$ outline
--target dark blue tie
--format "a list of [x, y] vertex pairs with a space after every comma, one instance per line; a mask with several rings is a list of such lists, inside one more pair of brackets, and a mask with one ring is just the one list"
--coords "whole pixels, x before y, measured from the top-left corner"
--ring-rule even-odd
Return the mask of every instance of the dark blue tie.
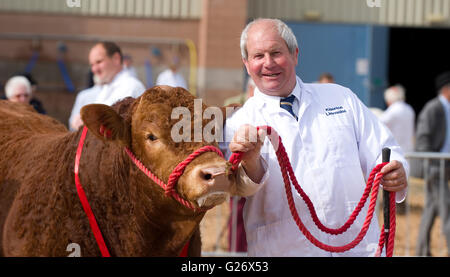
[[293, 104], [296, 96], [292, 95], [291, 96], [283, 98], [280, 99], [280, 107], [284, 109], [290, 113], [296, 120], [298, 119], [294, 112], [293, 111]]

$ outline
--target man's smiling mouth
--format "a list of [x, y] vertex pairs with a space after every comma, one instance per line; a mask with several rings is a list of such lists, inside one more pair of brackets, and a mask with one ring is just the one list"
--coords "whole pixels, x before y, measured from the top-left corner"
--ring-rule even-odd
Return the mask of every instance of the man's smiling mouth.
[[276, 77], [280, 75], [282, 73], [274, 73], [270, 74], [262, 74], [263, 77]]

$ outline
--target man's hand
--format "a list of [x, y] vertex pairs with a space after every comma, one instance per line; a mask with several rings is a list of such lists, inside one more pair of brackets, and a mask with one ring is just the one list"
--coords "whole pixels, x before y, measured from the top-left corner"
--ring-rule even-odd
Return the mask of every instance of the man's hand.
[[392, 192], [397, 192], [402, 190], [406, 188], [408, 184], [407, 183], [407, 178], [405, 170], [402, 163], [398, 161], [394, 160], [383, 167], [380, 173], [384, 174], [381, 181], [384, 190]]
[[80, 114], [79, 114], [75, 116], [71, 123], [71, 128], [75, 130], [75, 131], [77, 130], [84, 124], [81, 118]]
[[261, 129], [257, 131], [257, 128], [253, 126], [246, 124], [248, 125], [243, 125], [236, 131], [232, 140], [229, 145], [229, 149], [233, 152], [243, 152], [242, 161], [241, 163], [250, 179], [256, 183], [260, 181], [264, 174], [264, 170], [261, 164], [260, 157], [260, 151], [266, 136], [267, 135], [265, 130]]

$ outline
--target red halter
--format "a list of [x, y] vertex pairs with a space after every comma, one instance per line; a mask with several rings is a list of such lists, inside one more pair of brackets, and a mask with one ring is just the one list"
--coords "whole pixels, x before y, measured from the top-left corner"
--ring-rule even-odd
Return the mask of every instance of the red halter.
[[167, 196], [171, 196], [180, 203], [185, 206], [191, 209], [196, 210], [205, 211], [210, 208], [202, 209], [204, 208], [197, 208], [190, 202], [184, 199], [179, 195], [175, 189], [178, 179], [180, 178], [188, 164], [201, 154], [205, 152], [214, 152], [223, 158], [223, 155], [220, 150], [216, 147], [208, 145], [200, 148], [191, 154], [182, 162], [177, 165], [169, 176], [168, 183], [166, 184], [161, 180], [153, 173], [138, 159], [135, 156], [129, 148], [125, 147], [126, 152], [134, 163], [141, 171], [162, 188], [164, 189]]

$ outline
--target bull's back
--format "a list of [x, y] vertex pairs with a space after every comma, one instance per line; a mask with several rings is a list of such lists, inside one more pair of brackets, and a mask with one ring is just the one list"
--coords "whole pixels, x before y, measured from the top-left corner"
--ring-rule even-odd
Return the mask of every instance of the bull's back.
[[70, 135], [65, 126], [48, 116], [42, 115], [34, 111], [32, 106], [0, 100], [0, 208], [0, 256], [2, 255], [1, 244], [3, 226], [11, 206], [24, 183], [28, 182], [33, 174], [38, 179], [44, 179], [44, 174], [48, 174], [47, 170], [55, 170], [56, 164], [52, 164], [51, 160], [56, 161], [58, 156], [63, 156], [64, 153], [55, 153], [55, 148], [61, 148], [69, 139]]
[[[60, 142], [63, 137], [70, 135], [66, 127], [54, 119], [48, 116], [39, 114], [29, 105], [20, 104], [1, 100], [0, 103], [0, 167], [0, 184], [7, 178], [21, 179], [18, 173], [30, 170], [30, 164], [36, 165], [40, 161], [44, 161], [48, 155]], [[6, 176], [11, 174], [15, 176]]]
[[37, 113], [32, 106], [8, 101], [4, 100], [0, 100], [0, 135], [14, 136], [16, 132], [25, 132], [45, 134], [46, 133], [63, 132], [67, 132], [67, 128], [58, 121], [48, 116]]

